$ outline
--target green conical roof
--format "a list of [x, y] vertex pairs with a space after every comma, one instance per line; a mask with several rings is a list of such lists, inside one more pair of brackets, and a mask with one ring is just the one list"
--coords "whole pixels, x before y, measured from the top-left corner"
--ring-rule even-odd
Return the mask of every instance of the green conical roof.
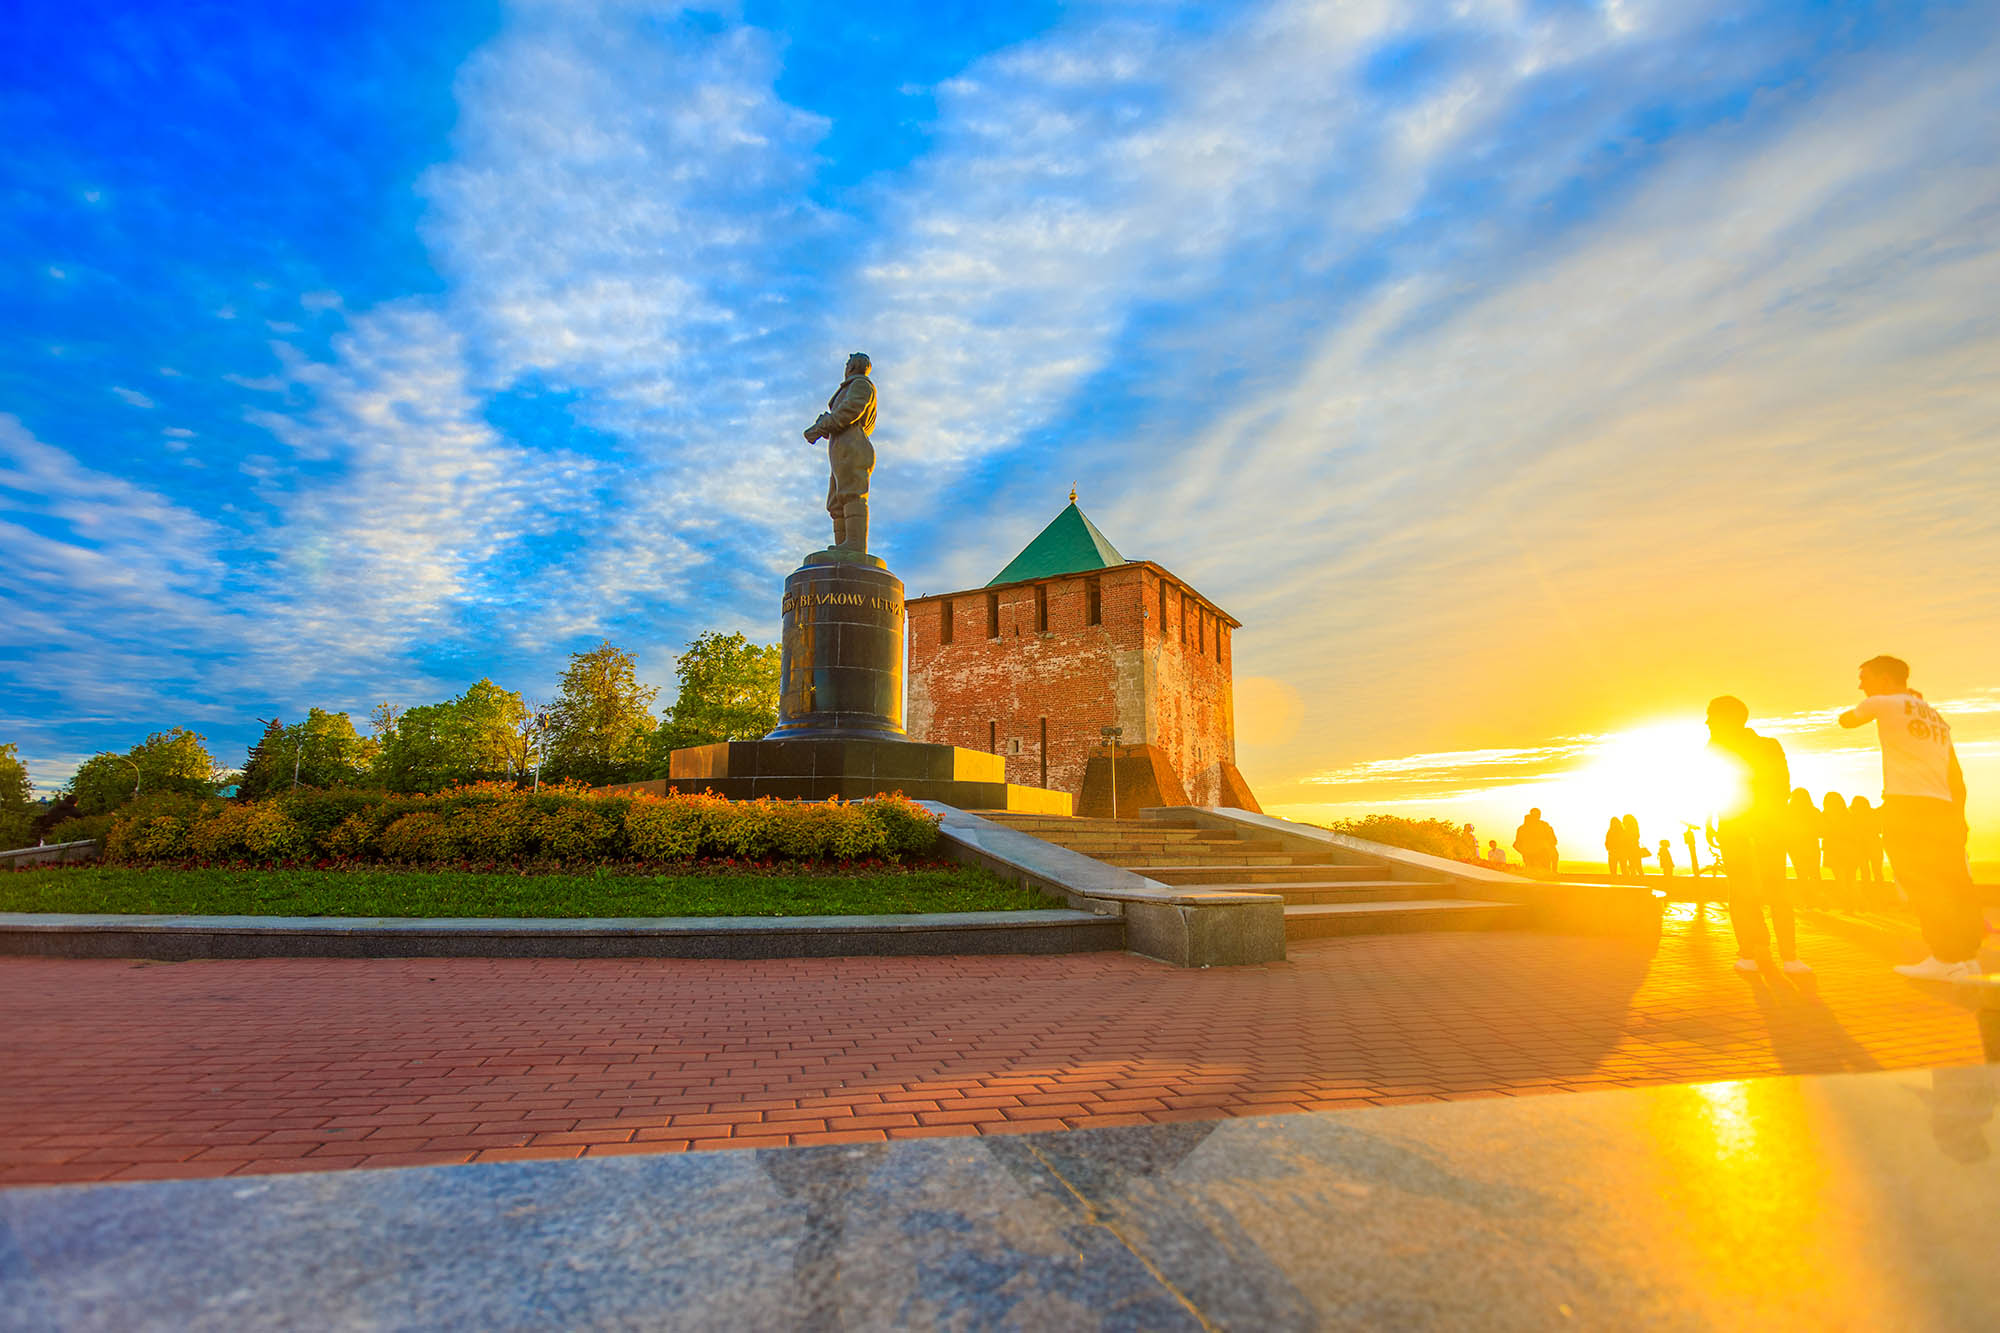
[[1072, 499], [1071, 503], [986, 586], [1029, 580], [1104, 568], [1126, 563], [1125, 559], [1080, 510]]

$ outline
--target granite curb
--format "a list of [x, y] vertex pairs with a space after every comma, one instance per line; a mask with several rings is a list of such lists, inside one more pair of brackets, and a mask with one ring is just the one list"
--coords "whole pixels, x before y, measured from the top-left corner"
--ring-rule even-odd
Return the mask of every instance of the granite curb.
[[568, 918], [356, 918], [0, 913], [0, 955], [151, 959], [169, 961], [282, 957], [362, 957], [755, 958], [983, 954], [1049, 954], [1122, 949], [1126, 938], [1123, 921], [1076, 910], [796, 917]]

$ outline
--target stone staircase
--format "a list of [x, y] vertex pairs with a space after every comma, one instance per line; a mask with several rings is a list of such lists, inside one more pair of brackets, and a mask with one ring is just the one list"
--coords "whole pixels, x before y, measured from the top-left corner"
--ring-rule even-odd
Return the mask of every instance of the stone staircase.
[[1282, 842], [1198, 827], [1192, 816], [1137, 820], [1113, 820], [981, 810], [969, 813], [1168, 885], [1280, 895], [1284, 899], [1287, 941], [1351, 934], [1493, 929], [1519, 925], [1527, 910], [1515, 904], [1463, 898], [1450, 882], [1395, 879], [1390, 865], [1345, 858], [1343, 853], [1288, 850]]

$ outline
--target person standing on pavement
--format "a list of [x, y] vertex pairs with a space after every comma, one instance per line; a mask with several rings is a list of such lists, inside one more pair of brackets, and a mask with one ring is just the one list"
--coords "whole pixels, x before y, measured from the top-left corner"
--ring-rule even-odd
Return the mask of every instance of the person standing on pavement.
[[1821, 865], [1821, 825], [1818, 807], [1807, 789], [1799, 788], [1792, 791], [1787, 816], [1786, 843], [1796, 879], [1794, 898], [1798, 906], [1824, 907]]
[[[1738, 947], [1737, 971], [1753, 974], [1769, 961], [1773, 934], [1785, 973], [1806, 974], [1812, 970], [1797, 958], [1794, 914], [1785, 873], [1785, 836], [1790, 787], [1789, 763], [1779, 742], [1748, 729], [1748, 706], [1733, 696], [1721, 696], [1708, 704], [1709, 747], [1727, 766], [1734, 780], [1718, 811], [1715, 827], [1729, 893], [1729, 912]], [[1771, 927], [1767, 933], [1764, 916], [1768, 907]]]
[[1552, 878], [1556, 875], [1559, 862], [1559, 844], [1553, 827], [1543, 819], [1539, 807], [1530, 809], [1517, 831], [1513, 846], [1523, 857], [1524, 864], [1531, 873], [1543, 874]]
[[1833, 907], [1851, 912], [1857, 905], [1854, 884], [1856, 852], [1854, 835], [1846, 802], [1838, 792], [1827, 792], [1823, 799], [1821, 813], [1822, 838], [1825, 864], [1833, 880]]
[[1851, 729], [1875, 721], [1882, 756], [1884, 785], [1880, 813], [1882, 840], [1897, 881], [1920, 919], [1930, 956], [1919, 963], [1897, 966], [1896, 972], [1917, 980], [1974, 980], [1984, 975], [1977, 958], [1985, 937], [1985, 919], [1973, 885], [1967, 855], [1966, 788], [1947, 721], [1908, 685], [1909, 666], [1899, 659], [1884, 655], [1865, 661], [1858, 670], [1863, 702], [1839, 715], [1839, 725]]
[[1890, 897], [1879, 887], [1884, 883], [1882, 837], [1878, 812], [1865, 796], [1856, 796], [1849, 806], [1849, 826], [1854, 848], [1857, 881], [1878, 886], [1865, 896], [1872, 900], [1867, 906], [1885, 906], [1884, 899]]
[[1604, 841], [1606, 852], [1607, 876], [1613, 878], [1623, 876], [1628, 858], [1625, 850], [1625, 834], [1622, 822], [1615, 816], [1611, 816]]

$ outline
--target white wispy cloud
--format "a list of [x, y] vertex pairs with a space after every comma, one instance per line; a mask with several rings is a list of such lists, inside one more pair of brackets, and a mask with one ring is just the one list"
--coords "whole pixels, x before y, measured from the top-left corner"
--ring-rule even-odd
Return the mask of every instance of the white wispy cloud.
[[251, 415], [306, 463], [331, 465], [330, 472], [296, 486], [291, 468], [265, 472], [287, 483], [266, 488], [275, 517], [260, 527], [260, 545], [281, 562], [290, 631], [306, 643], [346, 642], [347, 650], [378, 654], [402, 649], [417, 635], [446, 627], [450, 617], [496, 595], [508, 575], [495, 561], [548, 528], [563, 512], [565, 456], [533, 454], [506, 440], [483, 420], [483, 397], [469, 382], [462, 334], [424, 302], [401, 302], [360, 315], [334, 343], [335, 360], [323, 364], [290, 357], [286, 386], [304, 390], [312, 405], [289, 413], [260, 411]]
[[[1843, 693], [1854, 662], [1893, 643], [1962, 688], [1985, 670], [1978, 593], [2000, 584], [2000, 531], [1993, 511], [1996, 329], [1983, 297], [2000, 278], [1990, 225], [2000, 186], [1976, 109], [1996, 103], [1994, 64], [1967, 55], [1941, 69], [1934, 51], [1839, 72], [1812, 102], [1776, 109], [1756, 132], [1728, 123], [1665, 147], [1647, 181], [1556, 245], [1498, 248], [1476, 272], [1438, 256], [1335, 316], [1289, 382], [1150, 437], [1165, 446], [1149, 461], [1147, 493], [1113, 510], [1114, 530], [1128, 548], [1172, 549], [1197, 514], [1203, 538], [1183, 567], [1247, 623], [1236, 647], [1245, 669], [1286, 678], [1316, 702], [1293, 762], [1333, 745], [1360, 756], [1459, 732], [1537, 734], [1583, 716], [1610, 722], [1641, 693], [1655, 702], [1734, 690], [1756, 703]], [[1364, 694], [1372, 707], [1358, 716], [1341, 705]]]
[[425, 233], [441, 268], [456, 281], [452, 315], [477, 338], [480, 373], [495, 389], [525, 381], [574, 394], [578, 423], [615, 441], [616, 499], [595, 516], [557, 602], [614, 612], [631, 597], [669, 601], [678, 578], [706, 558], [760, 580], [788, 568], [811, 529], [814, 454], [797, 435], [840, 362], [805, 358], [825, 316], [804, 293], [819, 277], [801, 249], [829, 226], [802, 198], [823, 124], [775, 96], [780, 54], [772, 37], [740, 26], [712, 34], [662, 30], [641, 7], [528, 6], [460, 71], [456, 154], [421, 183], [430, 207]]

